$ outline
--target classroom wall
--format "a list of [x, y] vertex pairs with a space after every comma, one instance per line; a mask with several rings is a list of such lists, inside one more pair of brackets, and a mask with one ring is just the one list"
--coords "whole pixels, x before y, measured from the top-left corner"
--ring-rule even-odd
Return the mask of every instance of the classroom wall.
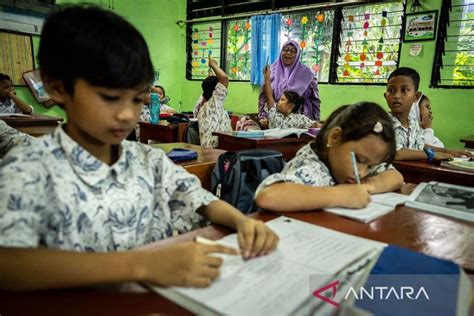
[[[185, 47], [185, 27], [180, 27], [175, 24], [176, 20], [185, 18], [185, 11], [186, 1], [162, 0], [141, 0], [137, 1], [123, 0], [113, 0], [113, 10], [118, 14], [125, 18], [138, 28], [145, 38], [149, 47], [150, 52], [155, 71], [160, 71], [160, 82], [164, 84], [167, 94], [171, 96], [171, 100], [170, 105], [176, 108], [179, 108], [183, 90], [181, 86], [185, 77], [185, 62], [186, 58]], [[36, 113], [43, 113], [48, 115], [65, 117], [64, 111], [58, 106], [47, 108], [36, 102], [28, 88], [24, 87], [16, 87], [18, 96], [25, 100], [34, 106]], [[94, 0], [86, 2], [108, 8], [112, 1], [106, 0]], [[36, 35], [33, 39], [33, 44], [35, 55], [37, 55], [40, 38]], [[76, 3], [82, 3], [85, 1], [77, 0], [57, 0], [57, 4]]]
[[[137, 1], [121, 0], [114, 0], [114, 11], [125, 17], [141, 31], [148, 43], [155, 69], [160, 70], [160, 79], [172, 99], [171, 105], [177, 108], [182, 101], [181, 110], [192, 110], [195, 102], [201, 92], [200, 81], [185, 80], [185, 27], [178, 26], [175, 22], [180, 19], [185, 20], [186, 0], [141, 0]], [[465, 89], [430, 89], [429, 85], [436, 41], [419, 42], [423, 45], [423, 52], [417, 57], [409, 57], [409, 44], [403, 44], [400, 59], [400, 65], [416, 68], [422, 77], [420, 90], [424, 92], [431, 98], [434, 115], [434, 126], [436, 133], [448, 147], [463, 147], [458, 138], [474, 134], [473, 124], [474, 112], [473, 90]], [[383, 95], [385, 88], [381, 86], [358, 86], [321, 84], [319, 88], [322, 101], [322, 118], [326, 118], [338, 105], [366, 100], [376, 102], [385, 106]], [[229, 95], [225, 105], [228, 110], [239, 113], [248, 113], [257, 112], [257, 101], [259, 90], [246, 82], [231, 82], [229, 88]], [[47, 113], [53, 115], [62, 115], [62, 110], [57, 107], [46, 109], [34, 102], [30, 93], [24, 88], [19, 88], [19, 95], [34, 104], [36, 113]], [[426, 10], [440, 10], [442, 0], [423, 1]], [[110, 0], [96, 0], [91, 2], [107, 8]], [[58, 4], [83, 1], [70, 1], [58, 0]], [[408, 7], [412, 4], [409, 0]]]
[[[474, 134], [473, 122], [474, 116], [474, 89], [433, 89], [429, 88], [436, 41], [418, 42], [423, 45], [423, 52], [417, 57], [409, 57], [409, 43], [403, 44], [400, 59], [400, 66], [405, 66], [417, 69], [421, 76], [420, 90], [427, 94], [432, 101], [434, 119], [433, 123], [436, 134], [444, 142], [447, 147], [455, 147], [460, 148], [464, 145], [458, 141], [462, 137]], [[383, 95], [385, 88], [381, 86], [361, 86], [320, 84], [319, 89], [322, 102], [321, 109], [323, 118], [325, 118], [339, 105], [361, 101], [372, 101], [384, 105], [387, 109]], [[249, 83], [231, 82], [229, 88], [229, 94], [226, 103], [226, 109], [236, 112], [243, 113], [257, 112], [257, 101], [259, 90], [252, 87]], [[183, 105], [186, 110], [191, 110], [200, 92], [200, 82], [184, 80], [183, 85]], [[423, 1], [424, 9], [429, 10], [440, 10], [442, 0], [434, 0], [430, 1]], [[411, 2], [410, 0], [407, 7], [410, 8]]]

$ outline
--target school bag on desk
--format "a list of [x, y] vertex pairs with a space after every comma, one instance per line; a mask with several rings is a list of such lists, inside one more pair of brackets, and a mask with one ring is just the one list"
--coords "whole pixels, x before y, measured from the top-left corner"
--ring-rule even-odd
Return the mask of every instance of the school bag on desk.
[[243, 213], [247, 214], [254, 211], [254, 194], [261, 181], [271, 174], [281, 171], [284, 165], [282, 153], [274, 150], [258, 149], [253, 150], [244, 150], [237, 152], [227, 152], [220, 155], [212, 173], [211, 184], [211, 190], [216, 196], [237, 208]]

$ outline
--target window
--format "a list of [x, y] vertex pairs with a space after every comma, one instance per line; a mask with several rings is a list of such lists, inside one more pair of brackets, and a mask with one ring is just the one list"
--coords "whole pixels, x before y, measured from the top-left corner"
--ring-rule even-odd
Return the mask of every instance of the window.
[[221, 22], [213, 22], [209, 23], [192, 24], [191, 28], [191, 39], [190, 43], [191, 49], [191, 56], [187, 59], [191, 61], [191, 65], [188, 64], [188, 69], [190, 68], [190, 72], [188, 71], [188, 79], [203, 79], [207, 77], [209, 73], [208, 58], [210, 56], [220, 63], [221, 37]]
[[442, 4], [437, 43], [432, 75], [431, 86], [436, 87], [445, 87], [470, 88], [474, 87], [474, 0], [454, 0], [448, 1], [444, 0]]
[[[320, 83], [342, 83], [385, 84], [387, 77], [398, 65], [404, 1], [399, 0], [366, 5], [362, 5], [299, 11], [283, 13], [280, 28], [280, 39], [281, 45], [289, 39], [297, 41], [301, 49], [301, 61], [312, 70]], [[209, 29], [212, 23], [214, 45], [212, 49], [212, 56], [218, 60], [221, 44], [223, 57], [222, 66], [231, 79], [241, 81], [250, 79], [251, 61], [251, 48], [252, 27], [250, 21], [251, 13], [239, 15], [230, 19], [226, 15], [239, 6], [240, 10], [245, 6], [256, 6], [256, 2], [248, 0], [236, 0], [219, 7], [224, 18], [211, 23], [194, 23], [187, 29], [191, 30], [192, 52], [188, 54], [188, 67], [191, 71], [189, 79], [202, 79], [208, 75], [207, 52], [211, 49], [207, 45]], [[188, 18], [216, 16], [218, 8], [211, 6], [211, 1], [193, 1], [192, 10], [188, 7]], [[281, 0], [274, 0], [274, 9], [280, 8], [285, 2]], [[224, 26], [222, 44], [217, 42], [221, 37], [220, 30]], [[261, 1], [260, 5], [268, 6], [272, 1]]]
[[226, 59], [226, 69], [230, 79], [237, 80], [250, 80], [251, 63], [250, 59], [251, 39], [251, 26], [250, 19], [241, 19], [239, 20], [232, 20], [227, 23], [227, 36]]
[[301, 50], [301, 59], [302, 63], [309, 67], [318, 79], [318, 82], [328, 82], [330, 67], [331, 45], [333, 33], [334, 10], [326, 11], [309, 11], [301, 13], [283, 15], [281, 25], [281, 44], [291, 39], [299, 43]]
[[399, 55], [400, 39], [402, 24], [402, 18], [404, 10], [403, 3], [388, 3], [382, 4], [347, 7], [342, 9], [341, 41], [339, 47], [339, 56], [337, 62], [337, 78], [336, 82], [343, 83], [378, 83], [385, 84], [390, 73], [397, 68]]

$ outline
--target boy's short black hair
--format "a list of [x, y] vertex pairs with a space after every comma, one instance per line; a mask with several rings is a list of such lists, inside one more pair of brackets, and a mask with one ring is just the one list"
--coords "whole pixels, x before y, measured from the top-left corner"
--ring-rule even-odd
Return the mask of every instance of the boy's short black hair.
[[294, 106], [292, 110], [292, 113], [298, 113], [304, 100], [297, 92], [289, 90], [285, 90], [283, 94], [285, 95], [289, 103], [292, 103]]
[[209, 100], [212, 96], [214, 90], [219, 81], [217, 80], [219, 79], [215, 76], [208, 76], [208, 77], [204, 79], [201, 86], [202, 86], [203, 96], [205, 100]]
[[415, 69], [407, 67], [400, 67], [392, 72], [389, 76], [387, 80], [387, 81], [397, 76], [405, 76], [410, 77], [413, 81], [416, 90], [417, 92], [419, 88], [420, 76], [418, 72]]
[[[370, 135], [374, 135], [380, 138], [389, 145], [389, 154], [385, 162], [389, 164], [394, 160], [396, 152], [396, 141], [395, 134], [390, 117], [386, 111], [378, 104], [370, 102], [360, 102], [352, 105], [344, 105], [335, 110], [328, 118], [321, 129], [311, 147], [323, 161], [327, 159], [327, 147], [328, 135], [331, 129], [335, 127], [340, 127], [342, 131], [341, 138], [342, 143], [350, 141], [356, 141]], [[381, 131], [374, 131], [374, 128], [377, 123], [380, 123], [382, 127]]]
[[8, 75], [1, 73], [0, 74], [0, 81], [7, 80], [11, 81], [11, 79]]
[[80, 78], [92, 85], [113, 88], [135, 88], [152, 83], [154, 73], [146, 42], [138, 30], [123, 18], [112, 12], [90, 5], [80, 5], [78, 6], [71, 6], [52, 14], [46, 21], [43, 27], [38, 56], [43, 80], [52, 79], [61, 81], [68, 93], [73, 94], [74, 81]]

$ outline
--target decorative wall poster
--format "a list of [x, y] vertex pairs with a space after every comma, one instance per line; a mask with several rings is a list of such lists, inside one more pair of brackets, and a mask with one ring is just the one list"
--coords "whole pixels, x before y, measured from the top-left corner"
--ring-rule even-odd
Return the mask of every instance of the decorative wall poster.
[[227, 70], [230, 78], [234, 80], [248, 80], [250, 77], [250, 71], [251, 65], [250, 60], [251, 38], [251, 24], [249, 19], [241, 19], [239, 20], [233, 20], [228, 22], [227, 37]]
[[406, 14], [405, 18], [404, 29], [403, 33], [405, 42], [412, 41], [417, 41], [434, 40], [436, 32], [437, 17], [438, 11], [434, 10], [435, 11], [430, 11], [415, 13], [410, 13]]
[[209, 23], [194, 24], [192, 27], [192, 59], [191, 63], [192, 75], [192, 79], [202, 79], [207, 77], [209, 73], [208, 58], [210, 56], [220, 64], [220, 53], [221, 31], [221, 26], [220, 22], [213, 22]]

